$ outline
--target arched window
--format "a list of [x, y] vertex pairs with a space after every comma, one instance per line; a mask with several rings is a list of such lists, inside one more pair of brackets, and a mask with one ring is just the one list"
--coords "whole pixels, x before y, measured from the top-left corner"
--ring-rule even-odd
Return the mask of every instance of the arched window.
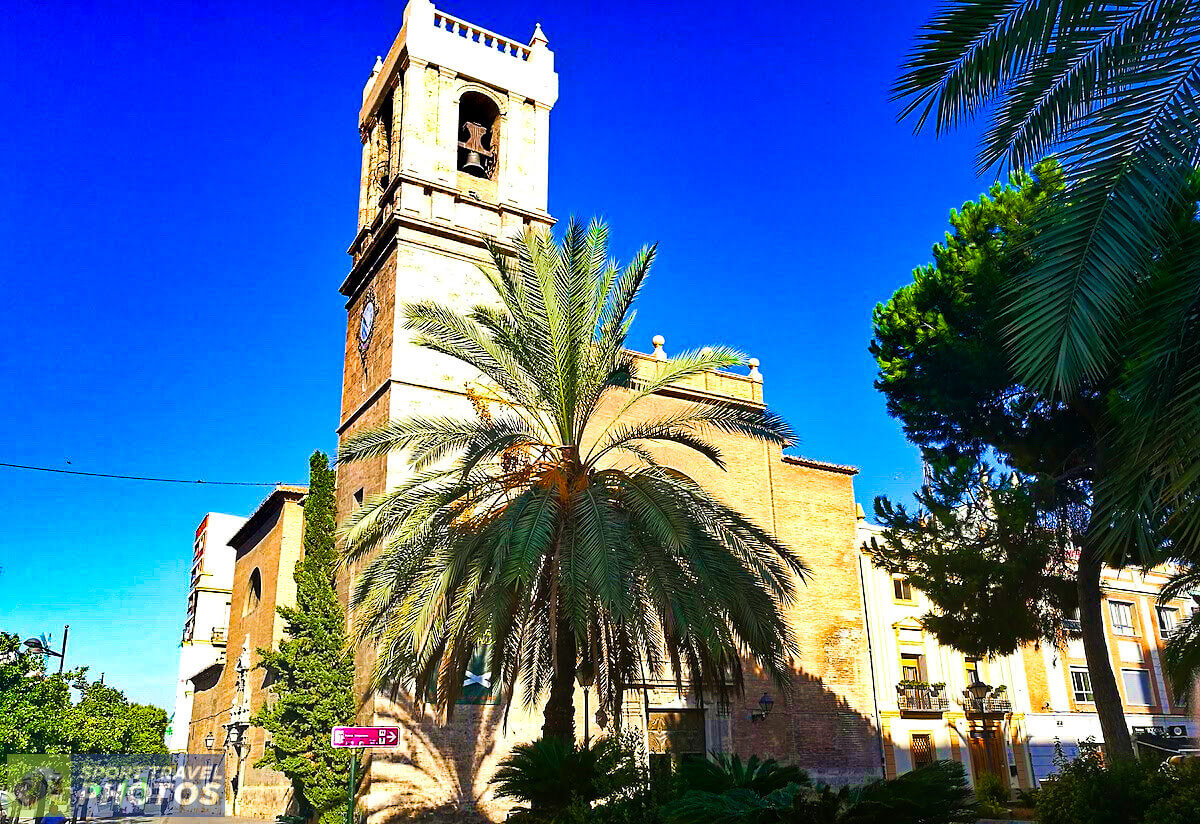
[[459, 171], [484, 179], [495, 180], [498, 167], [500, 115], [497, 105], [487, 96], [478, 92], [468, 91], [463, 94], [459, 102], [459, 122], [457, 166]]
[[260, 570], [256, 567], [251, 574], [249, 580], [246, 602], [243, 615], [248, 614], [257, 608], [261, 599], [262, 585]]

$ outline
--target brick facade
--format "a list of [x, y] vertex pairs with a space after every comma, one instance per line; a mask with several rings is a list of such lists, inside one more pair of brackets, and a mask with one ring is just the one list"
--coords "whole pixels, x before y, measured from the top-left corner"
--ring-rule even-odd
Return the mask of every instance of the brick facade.
[[203, 679], [197, 679], [188, 738], [188, 752], [201, 753], [210, 751], [205, 742], [211, 734], [214, 749], [226, 751], [226, 813], [270, 820], [287, 809], [290, 802], [290, 784], [281, 773], [253, 766], [263, 756], [267, 733], [259, 727], [249, 727], [239, 751], [226, 745], [230, 722], [247, 720], [269, 698], [264, 671], [258, 668], [258, 649], [277, 647], [283, 636], [283, 622], [275, 608], [295, 604], [294, 568], [302, 553], [303, 499], [305, 487], [278, 486], [229, 542], [236, 552], [225, 660]]
[[[347, 300], [346, 356], [340, 437], [410, 414], [472, 415], [464, 392], [475, 378], [454, 361], [413, 346], [398, 316], [400, 304], [432, 298], [461, 310], [488, 299], [489, 289], [477, 266], [487, 263], [485, 240], [509, 238], [523, 227], [549, 228], [555, 222], [546, 211], [549, 114], [559, 86], [545, 37], [537, 30], [527, 46], [514, 44], [515, 57], [438, 31], [458, 23], [425, 0], [409, 0], [401, 33], [370, 75], [358, 121], [364, 149], [358, 233], [350, 248], [353, 265], [340, 290]], [[643, 728], [678, 717], [703, 728], [705, 742], [713, 748], [780, 757], [835, 782], [879, 773], [880, 751], [874, 719], [860, 585], [857, 577], [853, 469], [783, 456], [778, 449], [732, 437], [716, 437], [729, 466], [722, 472], [683, 450], [664, 449], [661, 456], [792, 545], [814, 570], [789, 613], [800, 643], [791, 701], [749, 668], [745, 695], [718, 718], [712, 699], [654, 685], [629, 692], [624, 719]], [[516, 743], [539, 735], [542, 714], [515, 706], [505, 726], [490, 706], [459, 706], [445, 725], [400, 695], [367, 690], [374, 653], [361, 647], [356, 654], [359, 722], [398, 723], [407, 731], [401, 749], [370, 756], [368, 788], [360, 803], [379, 821], [405, 808], [474, 808], [498, 818], [506, 807], [491, 800], [486, 782], [499, 759]], [[495, 103], [499, 128], [496, 173], [486, 181], [455, 169], [459, 100], [468, 92]], [[763, 386], [759, 377], [714, 373], [692, 379], [655, 399], [656, 414], [687, 402], [721, 399], [761, 407]], [[338, 512], [343, 521], [360, 500], [394, 487], [407, 472], [399, 456], [338, 468]], [[359, 346], [360, 318], [367, 295], [377, 302], [377, 321], [363, 355]], [[773, 710], [764, 720], [749, 720], [763, 692], [777, 699]], [[582, 693], [576, 698], [577, 728], [597, 732], [597, 718], [584, 719]], [[340, 582], [341, 597], [346, 599], [354, 568]], [[658, 361], [643, 357], [640, 368], [656, 369]], [[660, 730], [647, 733], [649, 740], [672, 734]], [[614, 414], [612, 398], [600, 421]]]

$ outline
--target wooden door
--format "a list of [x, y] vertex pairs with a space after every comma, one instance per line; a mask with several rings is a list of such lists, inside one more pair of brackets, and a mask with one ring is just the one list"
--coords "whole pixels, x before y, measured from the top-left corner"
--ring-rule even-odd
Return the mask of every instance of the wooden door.
[[972, 774], [976, 781], [985, 773], [991, 773], [1000, 778], [1005, 788], [1010, 788], [1010, 779], [1003, 739], [999, 728], [988, 725], [973, 725], [969, 732], [969, 750]]

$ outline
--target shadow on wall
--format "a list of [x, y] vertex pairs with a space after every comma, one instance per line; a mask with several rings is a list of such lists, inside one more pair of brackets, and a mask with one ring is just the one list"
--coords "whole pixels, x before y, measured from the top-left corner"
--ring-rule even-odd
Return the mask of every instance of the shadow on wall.
[[370, 824], [390, 824], [401, 821], [489, 821], [486, 812], [491, 805], [487, 779], [497, 760], [497, 734], [503, 725], [500, 707], [489, 704], [456, 706], [452, 722], [440, 724], [432, 713], [402, 696], [377, 709], [377, 724], [401, 726], [403, 733], [402, 746], [393, 751], [377, 750], [371, 752], [368, 768], [371, 777], [370, 792], [363, 802]]
[[[753, 755], [775, 758], [804, 768], [815, 779], [835, 786], [859, 782], [882, 776], [880, 736], [873, 718], [864, 715], [818, 678], [802, 670], [797, 670], [793, 676], [793, 693], [790, 699], [777, 701], [768, 717], [758, 721], [750, 721], [750, 706], [734, 711], [731, 720], [732, 750], [744, 758]], [[764, 692], [774, 696], [778, 693], [773, 683], [758, 673], [747, 672], [745, 702], [753, 705]]]
[[[404, 731], [402, 746], [394, 751], [374, 750], [369, 761], [370, 792], [360, 801], [370, 824], [397, 824], [401, 822], [479, 822], [502, 821], [511, 804], [492, 799], [488, 782], [501, 757], [518, 741], [532, 740], [540, 734], [541, 713], [528, 718], [515, 706], [505, 731], [500, 708], [493, 705], [457, 705], [452, 722], [440, 725], [433, 714], [403, 698], [377, 705], [375, 723], [399, 725]], [[815, 780], [835, 785], [858, 783], [882, 776], [880, 738], [874, 722], [817, 678], [803, 671], [794, 672], [792, 697], [784, 701], [772, 682], [754, 670], [747, 670], [745, 695], [734, 699], [729, 721], [731, 750], [742, 756], [772, 757], [805, 768]], [[749, 713], [760, 708], [756, 701], [765, 691], [779, 698], [767, 718], [751, 722]]]

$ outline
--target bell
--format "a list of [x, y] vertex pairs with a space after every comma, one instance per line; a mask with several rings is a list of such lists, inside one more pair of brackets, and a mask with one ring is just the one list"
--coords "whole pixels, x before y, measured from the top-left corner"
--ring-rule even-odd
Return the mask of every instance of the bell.
[[482, 177], [488, 176], [482, 163], [481, 157], [478, 151], [469, 150], [461, 170]]

